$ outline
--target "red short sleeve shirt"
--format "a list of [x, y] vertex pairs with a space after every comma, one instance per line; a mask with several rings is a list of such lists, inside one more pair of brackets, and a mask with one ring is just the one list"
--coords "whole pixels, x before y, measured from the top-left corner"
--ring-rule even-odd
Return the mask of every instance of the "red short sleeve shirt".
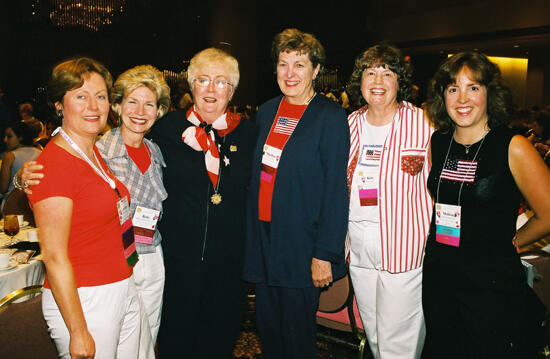
[[[68, 247], [68, 253], [74, 272], [77, 287], [102, 285], [116, 282], [128, 278], [132, 273], [132, 269], [126, 262], [124, 255], [122, 240], [122, 233], [116, 204], [118, 197], [115, 191], [111, 189], [107, 182], [98, 175], [87, 162], [71, 154], [56, 144], [51, 140], [36, 161], [45, 166], [42, 171], [44, 176], [38, 185], [32, 188], [33, 194], [28, 196], [32, 205], [50, 197], [65, 197], [73, 200], [73, 209]], [[115, 178], [117, 189], [121, 196], [130, 198], [127, 188]], [[114, 177], [101, 157], [98, 151], [94, 148], [99, 162], [110, 177]], [[45, 287], [49, 287], [46, 277]]]

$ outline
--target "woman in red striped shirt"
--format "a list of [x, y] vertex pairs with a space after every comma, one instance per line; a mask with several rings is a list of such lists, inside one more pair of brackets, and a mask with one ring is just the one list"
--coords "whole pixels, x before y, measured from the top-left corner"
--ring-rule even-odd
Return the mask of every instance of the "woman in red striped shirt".
[[374, 358], [419, 358], [423, 347], [425, 329], [421, 303], [422, 266], [423, 254], [431, 216], [432, 202], [426, 187], [428, 171], [427, 150], [432, 129], [422, 111], [406, 101], [412, 96], [411, 67], [397, 48], [385, 45], [377, 45], [368, 49], [357, 58], [348, 88], [352, 96], [359, 99], [365, 105], [349, 116], [351, 143], [348, 168], [348, 183], [350, 194], [349, 236], [350, 240], [350, 271], [358, 306]]

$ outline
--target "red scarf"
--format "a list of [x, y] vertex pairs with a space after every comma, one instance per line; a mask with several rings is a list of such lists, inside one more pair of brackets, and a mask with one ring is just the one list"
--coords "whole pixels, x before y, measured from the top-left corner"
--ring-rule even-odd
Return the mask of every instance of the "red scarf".
[[222, 137], [230, 133], [237, 127], [240, 122], [241, 116], [227, 110], [217, 119], [211, 124], [207, 124], [195, 110], [195, 105], [187, 111], [187, 119], [194, 125], [187, 128], [182, 134], [182, 140], [191, 147], [198, 151], [203, 151], [205, 155], [205, 162], [207, 171], [214, 188], [217, 188], [219, 170], [220, 166], [220, 156], [218, 146], [216, 139], [217, 136]]

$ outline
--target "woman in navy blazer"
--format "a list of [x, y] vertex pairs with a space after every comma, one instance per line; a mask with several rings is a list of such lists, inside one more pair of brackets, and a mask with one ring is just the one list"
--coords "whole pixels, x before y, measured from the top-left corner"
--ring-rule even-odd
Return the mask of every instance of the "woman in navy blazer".
[[260, 132], [253, 159], [247, 218], [247, 240], [245, 258], [244, 279], [256, 283], [256, 319], [265, 358], [316, 358], [316, 314], [320, 290], [345, 274], [344, 246], [348, 217], [348, 202], [346, 178], [346, 168], [349, 149], [349, 130], [345, 113], [339, 105], [314, 91], [313, 82], [324, 61], [324, 49], [315, 37], [295, 29], [287, 29], [276, 36], [273, 42], [272, 53], [277, 73], [277, 80], [283, 94], [268, 101], [259, 108], [256, 119]]

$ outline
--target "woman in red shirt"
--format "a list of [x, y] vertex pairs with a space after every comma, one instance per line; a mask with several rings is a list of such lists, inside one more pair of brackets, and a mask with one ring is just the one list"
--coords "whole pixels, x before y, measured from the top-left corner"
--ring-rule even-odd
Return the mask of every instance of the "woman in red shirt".
[[125, 186], [116, 179], [100, 156], [95, 144], [98, 133], [105, 126], [109, 109], [109, 94], [113, 78], [104, 66], [89, 58], [79, 58], [63, 62], [55, 67], [48, 87], [51, 100], [62, 120], [62, 126], [36, 161], [44, 166], [44, 177], [29, 196], [40, 232], [41, 247], [47, 272], [43, 293], [43, 313], [61, 358], [136, 358], [139, 351], [140, 314], [139, 303], [132, 275], [132, 267], [137, 258], [128, 207], [129, 193]]

